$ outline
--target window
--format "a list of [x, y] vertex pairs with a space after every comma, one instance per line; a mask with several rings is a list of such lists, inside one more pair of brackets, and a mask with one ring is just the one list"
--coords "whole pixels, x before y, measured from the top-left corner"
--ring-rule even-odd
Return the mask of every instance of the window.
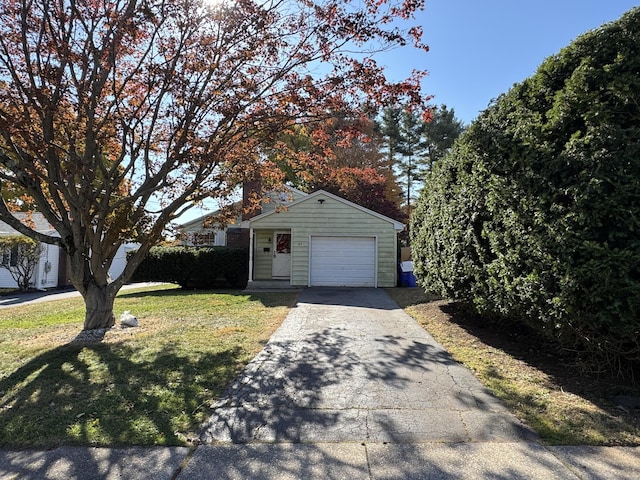
[[291, 253], [291, 234], [278, 233], [276, 236], [276, 253], [282, 253], [286, 254]]
[[8, 267], [15, 267], [18, 262], [18, 246], [14, 246], [14, 247], [10, 249], [6, 249], [2, 251], [2, 255], [1, 262], [3, 266]]

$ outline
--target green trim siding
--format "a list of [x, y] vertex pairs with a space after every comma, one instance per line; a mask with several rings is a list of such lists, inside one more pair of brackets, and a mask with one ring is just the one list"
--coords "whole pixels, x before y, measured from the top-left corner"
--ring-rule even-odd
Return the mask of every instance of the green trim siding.
[[[253, 275], [255, 280], [270, 280], [272, 277], [272, 258], [273, 252], [272, 231], [256, 231], [254, 235], [254, 244], [255, 246], [253, 262], [254, 260], [254, 268]], [[269, 252], [264, 252], [265, 248], [269, 248]]]
[[[290, 206], [288, 210], [268, 215], [251, 221], [250, 226], [254, 229], [257, 240], [260, 236], [270, 235], [277, 229], [292, 230], [292, 269], [291, 284], [295, 286], [307, 286], [309, 281], [309, 248], [310, 236], [375, 236], [377, 240], [378, 264], [378, 287], [394, 287], [397, 281], [397, 234], [391, 222], [342, 202], [331, 196], [325, 195], [318, 195], [308, 200], [304, 200], [294, 205]], [[263, 279], [263, 275], [267, 273], [264, 265], [257, 260], [262, 253], [262, 245], [257, 243], [254, 261], [254, 280]]]

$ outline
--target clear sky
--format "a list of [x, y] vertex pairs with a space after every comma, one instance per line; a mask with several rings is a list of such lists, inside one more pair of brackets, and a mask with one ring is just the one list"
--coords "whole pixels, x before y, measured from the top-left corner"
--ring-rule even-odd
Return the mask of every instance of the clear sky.
[[[388, 77], [394, 80], [407, 78], [413, 68], [426, 70], [430, 73], [423, 82], [424, 94], [434, 95], [433, 104], [444, 104], [454, 109], [457, 117], [468, 125], [487, 107], [490, 101], [508, 90], [514, 84], [532, 75], [545, 58], [557, 53], [581, 34], [618, 18], [632, 7], [640, 5], [639, 0], [425, 0], [425, 7], [409, 25], [418, 24], [423, 26], [425, 43], [429, 45], [430, 51], [426, 53], [411, 48], [399, 49], [375, 58], [387, 67]], [[203, 209], [195, 208], [180, 220], [185, 221], [204, 214]], [[215, 210], [216, 205], [207, 204], [205, 210]]]
[[436, 96], [431, 103], [444, 104], [454, 109], [457, 117], [468, 124], [498, 95], [507, 91], [514, 84], [532, 75], [545, 58], [557, 53], [581, 34], [617, 19], [625, 12], [640, 4], [638, 0], [425, 0], [425, 10], [418, 13], [415, 23], [423, 26], [425, 43], [431, 48], [428, 54], [406, 48], [375, 58], [388, 67], [388, 77], [397, 80], [406, 77], [412, 68], [425, 69], [430, 73], [423, 83], [424, 93]]

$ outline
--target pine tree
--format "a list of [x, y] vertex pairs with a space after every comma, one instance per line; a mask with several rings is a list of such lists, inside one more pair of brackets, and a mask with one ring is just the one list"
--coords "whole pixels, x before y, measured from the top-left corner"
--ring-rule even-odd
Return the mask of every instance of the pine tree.
[[430, 122], [426, 123], [424, 130], [424, 140], [427, 146], [427, 153], [426, 160], [428, 170], [431, 170], [435, 162], [443, 157], [449, 150], [457, 138], [461, 135], [465, 128], [463, 122], [455, 117], [454, 109], [448, 109], [446, 105], [440, 105], [439, 107], [435, 107], [432, 112], [432, 118]]

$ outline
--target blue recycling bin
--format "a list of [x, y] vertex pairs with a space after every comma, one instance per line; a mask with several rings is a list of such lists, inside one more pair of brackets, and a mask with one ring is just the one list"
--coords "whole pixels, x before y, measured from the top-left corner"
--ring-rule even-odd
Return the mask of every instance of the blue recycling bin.
[[411, 261], [405, 261], [399, 263], [399, 281], [400, 287], [416, 287], [417, 285], [416, 279], [413, 273], [413, 266]]

